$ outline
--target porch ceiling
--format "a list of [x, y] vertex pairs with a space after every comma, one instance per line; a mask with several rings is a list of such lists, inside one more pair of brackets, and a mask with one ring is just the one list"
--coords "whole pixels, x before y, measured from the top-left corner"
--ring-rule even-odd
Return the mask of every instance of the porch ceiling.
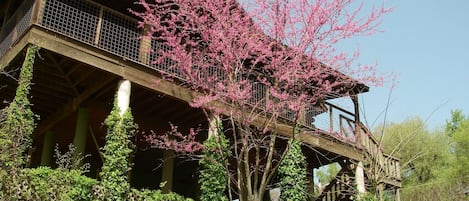
[[[98, 103], [108, 109], [112, 108], [113, 100], [118, 81], [122, 78], [94, 67], [88, 65], [46, 50], [41, 50], [36, 60], [34, 69], [33, 84], [31, 90], [31, 100], [33, 112], [40, 117], [37, 129], [37, 134], [42, 135], [43, 132], [52, 127], [71, 114], [80, 106], [86, 106]], [[206, 119], [201, 111], [190, 107], [187, 103], [177, 100], [140, 86], [133, 83], [131, 99], [131, 107], [136, 119], [149, 119], [145, 121], [157, 118], [176, 124], [184, 124], [188, 126], [196, 126], [204, 122]], [[4, 74], [0, 75], [0, 108], [4, 108], [13, 99], [17, 85], [17, 79], [19, 75], [19, 71], [24, 57], [18, 55], [7, 69], [8, 75]]]

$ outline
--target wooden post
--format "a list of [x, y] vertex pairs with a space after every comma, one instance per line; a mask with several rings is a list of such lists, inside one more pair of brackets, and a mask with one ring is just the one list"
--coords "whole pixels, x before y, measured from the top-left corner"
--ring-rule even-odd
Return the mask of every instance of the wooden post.
[[220, 117], [219, 116], [214, 114], [210, 114], [209, 120], [209, 124], [208, 137], [209, 138], [213, 137], [218, 136], [218, 124], [221, 123]]
[[[145, 25], [143, 30], [140, 43], [139, 54], [139, 61], [143, 63], [149, 65], [151, 61], [150, 60], [151, 42], [151, 37], [147, 35], [149, 34], [150, 28], [148, 25]], [[157, 51], [159, 50], [154, 50]]]
[[52, 155], [54, 147], [54, 135], [51, 131], [47, 131], [44, 136], [43, 149], [42, 147], [41, 161], [40, 165], [43, 166], [50, 166], [51, 164]]
[[333, 124], [333, 109], [332, 105], [329, 105], [329, 112], [330, 126], [330, 130], [329, 132], [333, 133], [332, 132], [334, 131]]
[[358, 162], [358, 163], [356, 166], [355, 172], [356, 186], [357, 191], [358, 195], [358, 196], [362, 196], [366, 191], [365, 184], [365, 178], [364, 174], [363, 163], [362, 162]]
[[117, 94], [117, 104], [119, 108], [119, 115], [122, 117], [124, 113], [128, 110], [130, 103], [131, 84], [130, 81], [126, 80], [124, 80], [119, 83], [119, 86]]
[[31, 20], [31, 24], [40, 23], [41, 19], [42, 19], [42, 15], [44, 4], [44, 0], [36, 0], [34, 6], [32, 15]]
[[358, 96], [356, 95], [352, 95], [354, 96], [351, 96], [352, 101], [354, 105], [354, 113], [355, 131], [355, 136], [357, 140], [357, 142], [361, 143], [363, 146], [362, 140], [360, 124], [360, 120], [359, 105]]
[[75, 161], [81, 159], [77, 157], [82, 157], [85, 151], [86, 147], [86, 141], [89, 122], [89, 118], [88, 109], [84, 108], [79, 108], [77, 116], [77, 120], [74, 139], [73, 144], [75, 148], [75, 150], [73, 154], [73, 160]]
[[300, 124], [306, 125], [306, 107], [307, 106], [303, 105], [298, 112], [299, 117], [298, 120]]
[[400, 197], [400, 188], [397, 188], [396, 190], [395, 197], [395, 201], [400, 201], [401, 200]]
[[[315, 190], [314, 177], [314, 169], [312, 167], [308, 167], [309, 173], [307, 174], [308, 176], [308, 183], [309, 181], [308, 188], [309, 188], [308, 191], [308, 198], [310, 199], [307, 199], [311, 201], [316, 200], [310, 195], [313, 195]], [[309, 164], [308, 166], [310, 166]]]
[[103, 7], [100, 7], [98, 19], [96, 30], [96, 33], [94, 41], [94, 45], [98, 45], [99, 43], [99, 39], [101, 34], [101, 30], [103, 18]]
[[164, 193], [168, 193], [172, 191], [173, 182], [174, 166], [174, 162], [175, 154], [173, 150], [164, 150], [163, 156], [164, 162], [163, 161], [162, 177], [161, 181], [167, 183], [163, 186], [162, 191]]

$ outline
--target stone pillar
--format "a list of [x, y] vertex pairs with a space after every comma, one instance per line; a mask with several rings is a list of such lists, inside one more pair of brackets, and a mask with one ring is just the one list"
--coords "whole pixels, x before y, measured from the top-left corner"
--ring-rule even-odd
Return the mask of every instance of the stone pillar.
[[162, 177], [161, 182], [166, 182], [166, 183], [162, 189], [163, 194], [164, 193], [168, 193], [172, 191], [173, 182], [174, 166], [174, 162], [175, 154], [173, 150], [164, 150], [163, 156], [164, 162], [163, 161]]
[[88, 130], [89, 122], [89, 116], [88, 109], [84, 108], [79, 108], [78, 110], [76, 127], [75, 132], [73, 143], [75, 150], [73, 154], [73, 157], [74, 161], [81, 159], [78, 157], [83, 157], [84, 153], [86, 149], [86, 142]]
[[359, 161], [356, 167], [355, 172], [356, 186], [357, 192], [359, 195], [359, 196], [363, 195], [366, 191], [365, 184], [365, 178], [364, 174], [363, 163]]
[[44, 136], [42, 152], [41, 157], [41, 161], [40, 165], [43, 166], [50, 166], [53, 153], [54, 145], [54, 135], [51, 131], [47, 131]]

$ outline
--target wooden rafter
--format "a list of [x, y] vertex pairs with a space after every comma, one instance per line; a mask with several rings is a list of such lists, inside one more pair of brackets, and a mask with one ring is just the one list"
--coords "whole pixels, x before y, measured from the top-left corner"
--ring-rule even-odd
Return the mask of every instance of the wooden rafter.
[[64, 118], [66, 117], [78, 109], [81, 103], [82, 103], [87, 99], [100, 90], [105, 87], [116, 79], [115, 77], [110, 77], [98, 83], [92, 87], [87, 89], [82, 93], [67, 103], [54, 114], [49, 116], [51, 117], [45, 120], [44, 120], [36, 130], [35, 133], [35, 137], [42, 134], [54, 126]]
[[51, 54], [47, 54], [47, 56], [53, 63], [53, 65], [52, 65], [60, 74], [60, 75], [65, 81], [68, 85], [69, 87], [72, 91], [75, 96], [79, 95], [79, 93], [77, 89], [70, 79], [66, 74], [62, 68], [61, 67], [65, 62], [67, 60], [57, 61]]

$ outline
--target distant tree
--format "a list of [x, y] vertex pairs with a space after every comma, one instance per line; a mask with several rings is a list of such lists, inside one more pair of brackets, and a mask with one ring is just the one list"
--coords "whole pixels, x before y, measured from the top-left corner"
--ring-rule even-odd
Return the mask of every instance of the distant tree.
[[[347, 94], [350, 89], [358, 86], [360, 81], [373, 85], [381, 85], [384, 79], [377, 74], [373, 66], [353, 66], [353, 61], [360, 55], [340, 52], [335, 48], [338, 42], [359, 35], [369, 35], [376, 32], [383, 14], [391, 11], [383, 6], [366, 11], [352, 0], [300, 0], [288, 1], [284, 0], [228, 1], [212, 0], [155, 0], [151, 1], [139, 0], [144, 10], [133, 13], [141, 19], [140, 26], [148, 30], [148, 37], [161, 43], [161, 48], [155, 48], [152, 52], [161, 56], [153, 62], [164, 65], [172, 73], [164, 76], [170, 80], [178, 79], [182, 84], [199, 92], [198, 96], [192, 101], [191, 106], [209, 110], [209, 113], [229, 115], [227, 132], [232, 133], [234, 164], [233, 186], [240, 200], [262, 200], [268, 184], [273, 178], [285, 152], [276, 150], [278, 143], [275, 128], [284, 116], [288, 115], [295, 125], [299, 122], [301, 114], [309, 107], [319, 107], [323, 99], [329, 94]], [[261, 116], [264, 120], [259, 122]]]
[[411, 201], [418, 200], [432, 201], [443, 200], [464, 200], [469, 198], [462, 193], [467, 188], [467, 184], [464, 184], [468, 178], [469, 160], [468, 156], [469, 144], [469, 122], [460, 110], [452, 111], [452, 118], [446, 122], [446, 126], [444, 131], [438, 128], [432, 131], [428, 131], [426, 123], [419, 118], [411, 118], [399, 123], [390, 123], [384, 130], [383, 144], [386, 151], [394, 154], [401, 159], [401, 165], [403, 181], [402, 196], [402, 200], [407, 200]]
[[452, 136], [452, 140], [454, 141], [454, 148], [455, 156], [456, 160], [455, 165], [457, 165], [457, 174], [459, 177], [463, 177], [467, 179], [469, 182], [469, 120], [464, 120], [461, 124], [459, 128], [457, 129], [456, 130]]
[[449, 161], [449, 157], [448, 153], [449, 147], [449, 140], [443, 132], [437, 130], [433, 132], [429, 131], [424, 121], [419, 118], [410, 118], [400, 123], [392, 123], [384, 128], [384, 133], [383, 144], [384, 148], [387, 153], [392, 153], [400, 158], [402, 175], [404, 179], [404, 185], [409, 184], [421, 184], [439, 177], [441, 167], [446, 167]]
[[317, 171], [315, 176], [317, 177], [321, 185], [325, 185], [331, 182], [340, 170], [339, 165], [336, 163], [334, 163], [323, 167]]
[[447, 120], [446, 119], [446, 124], [445, 129], [446, 133], [451, 137], [461, 125], [461, 123], [469, 119], [465, 116], [464, 115], [460, 109], [456, 109], [451, 111], [451, 119]]
[[452, 110], [451, 113], [451, 119], [447, 120], [446, 129], [447, 134], [451, 137], [451, 152], [454, 156], [454, 160], [452, 166], [454, 167], [454, 171], [452, 175], [455, 177], [467, 178], [469, 181], [469, 119], [467, 116], [463, 115], [462, 110]]

